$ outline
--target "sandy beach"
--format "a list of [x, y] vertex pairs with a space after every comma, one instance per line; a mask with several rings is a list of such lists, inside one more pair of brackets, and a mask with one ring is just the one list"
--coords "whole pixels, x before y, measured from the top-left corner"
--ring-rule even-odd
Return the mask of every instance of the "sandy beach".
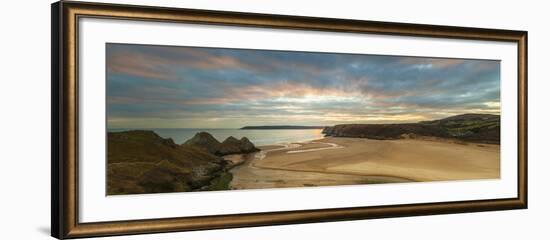
[[390, 140], [377, 140], [357, 138], [327, 137], [319, 140], [293, 144], [263, 146], [261, 152], [232, 158], [240, 164], [231, 170], [234, 176], [230, 186], [235, 189], [248, 189], [311, 186], [320, 186], [425, 181], [463, 180], [482, 179], [494, 179], [500, 177], [500, 145], [457, 142], [434, 139], [430, 140], [412, 139]]

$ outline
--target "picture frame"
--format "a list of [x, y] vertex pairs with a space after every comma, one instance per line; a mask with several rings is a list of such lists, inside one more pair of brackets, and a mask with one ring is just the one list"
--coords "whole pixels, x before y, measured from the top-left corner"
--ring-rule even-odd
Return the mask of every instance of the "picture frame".
[[[527, 209], [527, 32], [523, 31], [384, 22], [246, 13], [141, 6], [61, 1], [52, 4], [52, 64], [51, 79], [52, 83], [51, 170], [51, 235], [59, 239], [119, 235], [244, 227], [382, 218], [517, 209]], [[139, 218], [128, 220], [109, 220], [90, 222], [80, 221], [82, 204], [80, 197], [81, 175], [85, 170], [79, 160], [81, 152], [82, 113], [80, 95], [88, 90], [82, 87], [79, 77], [82, 72], [80, 66], [87, 56], [79, 55], [79, 49], [82, 45], [80, 23], [84, 18], [91, 19], [107, 19], [115, 21], [134, 21], [140, 23], [200, 24], [225, 27], [231, 26], [269, 30], [292, 30], [318, 32], [325, 34], [347, 33], [354, 34], [373, 34], [384, 37], [412, 37], [510, 43], [515, 45], [517, 58], [515, 68], [516, 76], [517, 99], [512, 99], [516, 104], [517, 111], [513, 113], [518, 124], [513, 131], [517, 138], [517, 156], [512, 156], [515, 160], [515, 197], [468, 200], [361, 206], [240, 213], [234, 214], [207, 214], [195, 216]]]

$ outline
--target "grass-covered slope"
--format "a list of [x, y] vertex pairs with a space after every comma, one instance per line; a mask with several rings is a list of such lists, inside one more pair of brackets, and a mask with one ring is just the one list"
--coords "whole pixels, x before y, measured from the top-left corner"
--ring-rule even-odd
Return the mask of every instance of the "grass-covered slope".
[[494, 143], [500, 143], [500, 115], [482, 114], [464, 114], [433, 121], [420, 122], [420, 124], [439, 127], [445, 130], [450, 137], [468, 141]]
[[415, 123], [393, 124], [345, 124], [337, 125], [323, 129], [323, 133], [328, 136], [343, 137], [353, 137], [377, 139], [385, 140], [386, 139], [399, 139], [404, 137], [421, 136], [445, 138], [450, 138], [465, 141], [500, 144], [500, 116], [487, 114], [464, 114], [438, 120]]
[[128, 131], [124, 132], [112, 132], [108, 133], [107, 195], [124, 194], [174, 192], [200, 190], [208, 190], [212, 184], [218, 190], [227, 185], [218, 180], [227, 180], [225, 169], [226, 161], [199, 148], [193, 146], [176, 144], [170, 139], [162, 138], [152, 131]]

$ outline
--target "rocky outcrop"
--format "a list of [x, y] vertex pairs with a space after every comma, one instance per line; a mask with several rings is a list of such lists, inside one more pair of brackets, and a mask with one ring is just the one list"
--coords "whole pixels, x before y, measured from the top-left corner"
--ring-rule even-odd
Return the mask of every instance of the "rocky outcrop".
[[254, 146], [254, 145], [248, 138], [244, 137], [239, 140], [231, 136], [222, 142], [221, 146], [220, 151], [222, 155], [235, 154], [247, 153], [256, 152], [260, 150]]
[[261, 150], [257, 148], [256, 148], [254, 144], [247, 138], [246, 137], [242, 137], [240, 140], [241, 143], [240, 144], [241, 150], [244, 152], [256, 152]]
[[327, 136], [331, 136], [333, 135], [334, 127], [326, 126], [328, 127], [324, 127], [322, 131], [322, 135], [323, 134]]
[[211, 135], [206, 132], [198, 132], [195, 136], [184, 143], [183, 145], [188, 145], [198, 147], [205, 150], [214, 155], [221, 156], [232, 154], [236, 154], [249, 153], [258, 151], [260, 150], [253, 145], [245, 136], [239, 140], [231, 136], [226, 139], [221, 143]]
[[219, 155], [219, 150], [221, 146], [221, 143], [210, 134], [206, 132], [198, 132], [200, 133], [196, 133], [194, 137], [186, 141], [183, 145], [194, 146], [201, 148], [212, 154]]

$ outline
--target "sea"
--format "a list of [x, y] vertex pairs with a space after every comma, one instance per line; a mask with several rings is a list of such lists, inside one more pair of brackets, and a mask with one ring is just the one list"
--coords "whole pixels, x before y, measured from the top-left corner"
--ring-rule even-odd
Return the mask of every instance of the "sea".
[[[262, 130], [240, 129], [199, 129], [177, 128], [155, 128], [153, 129], [139, 129], [140, 130], [149, 130], [153, 131], [163, 138], [172, 138], [176, 144], [180, 144], [192, 138], [197, 132], [208, 132], [220, 142], [231, 136], [239, 139], [242, 137], [247, 137], [254, 145], [259, 146], [296, 142], [300, 142], [319, 139], [323, 138], [322, 129], [300, 129], [284, 130], [276, 129]], [[108, 129], [108, 132], [116, 132], [132, 130], [139, 130], [137, 129], [117, 128]]]

